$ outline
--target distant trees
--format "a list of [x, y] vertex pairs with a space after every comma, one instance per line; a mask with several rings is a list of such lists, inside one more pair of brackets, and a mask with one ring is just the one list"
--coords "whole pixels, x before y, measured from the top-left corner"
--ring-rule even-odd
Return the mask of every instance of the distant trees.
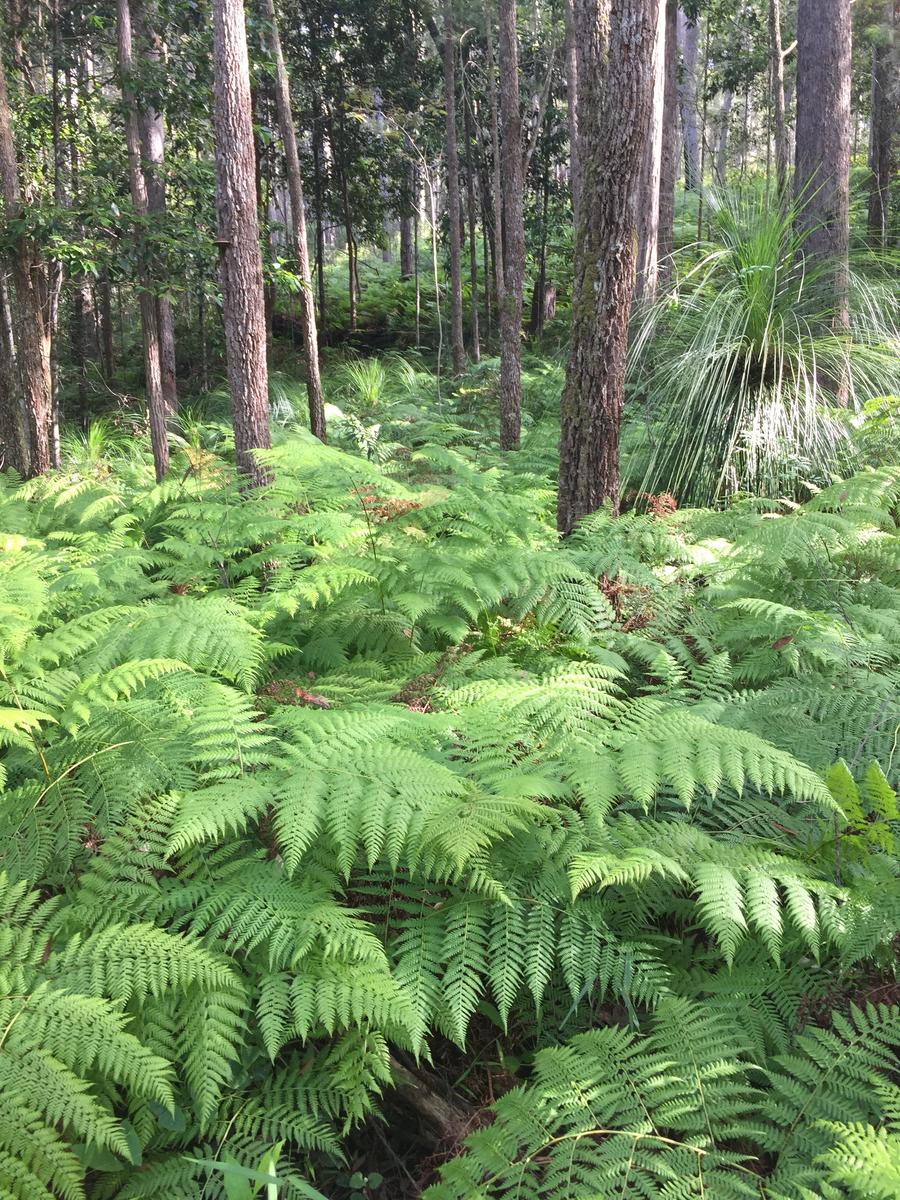
[[456, 96], [456, 44], [454, 30], [452, 0], [443, 0], [443, 39], [442, 43], [446, 141], [445, 152], [450, 261], [451, 328], [451, 356], [454, 375], [461, 375], [465, 366], [465, 353], [463, 337], [463, 317], [461, 251], [461, 217], [457, 139]]
[[270, 446], [265, 311], [257, 203], [249, 67], [243, 0], [213, 0], [214, 126], [218, 239], [228, 377], [238, 469], [256, 485], [268, 477], [252, 452]]
[[500, 89], [502, 221], [503, 263], [503, 296], [499, 299], [500, 341], [500, 445], [505, 451], [519, 446], [521, 421], [521, 331], [525, 261], [523, 211], [522, 119], [520, 109], [519, 78], [515, 0], [500, 0], [498, 50]]
[[896, 157], [894, 144], [897, 122], [897, 111], [900, 104], [900, 72], [897, 59], [898, 22], [900, 22], [900, 8], [895, 0], [883, 0], [880, 21], [875, 28], [875, 43], [873, 50], [871, 96], [870, 181], [868, 207], [868, 231], [875, 240], [883, 243], [887, 242], [890, 216], [890, 187], [896, 171]]
[[579, 40], [579, 143], [583, 190], [577, 234], [571, 344], [561, 405], [560, 473], [557, 518], [559, 531], [567, 534], [581, 517], [610, 500], [617, 510], [619, 497], [619, 434], [622, 414], [627, 330], [634, 279], [636, 224], [635, 202], [649, 125], [653, 91], [653, 59], [658, 33], [658, 0], [576, 0], [577, 35]]

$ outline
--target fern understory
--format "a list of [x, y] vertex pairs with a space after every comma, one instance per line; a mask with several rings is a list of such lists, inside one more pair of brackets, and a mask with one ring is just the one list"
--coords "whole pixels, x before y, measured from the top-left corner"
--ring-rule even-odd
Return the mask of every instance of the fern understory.
[[265, 1184], [278, 1197], [594, 1200], [617, 1197], [799, 1200], [898, 1196], [898, 885], [896, 779], [900, 750], [900, 469], [882, 464], [793, 503], [738, 500], [725, 509], [593, 515], [560, 547], [553, 529], [552, 441], [539, 423], [520, 454], [502, 463], [467, 425], [467, 407], [491, 389], [489, 374], [421, 415], [413, 369], [379, 421], [379, 395], [345, 435], [362, 453], [327, 447], [288, 427], [270, 456], [276, 482], [262, 493], [241, 493], [222, 454], [226, 439], [187, 424], [176, 470], [158, 487], [143, 454], [113, 447], [25, 486], [6, 479], [0, 499], [0, 724], [4, 747], [0, 823], [0, 1195], [6, 1200], [233, 1199]]

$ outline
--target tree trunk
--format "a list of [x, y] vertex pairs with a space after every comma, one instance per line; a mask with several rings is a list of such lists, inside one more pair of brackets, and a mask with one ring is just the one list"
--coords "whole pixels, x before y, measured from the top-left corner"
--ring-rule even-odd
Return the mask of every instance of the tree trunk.
[[894, 0], [885, 0], [881, 25], [878, 30], [878, 41], [873, 51], [871, 104], [872, 114], [871, 120], [870, 177], [868, 211], [868, 230], [871, 237], [883, 245], [887, 245], [890, 208], [890, 188], [895, 169], [894, 136], [898, 98], [896, 52], [895, 47], [897, 6]]
[[666, 13], [664, 0], [659, 0], [656, 39], [653, 58], [653, 92], [649, 128], [643, 158], [637, 214], [638, 249], [635, 285], [635, 299], [653, 300], [657, 290], [659, 248], [658, 244], [665, 91], [666, 81]]
[[720, 186], [724, 185], [726, 180], [728, 137], [730, 118], [734, 97], [732, 89], [725, 90], [717, 119], [717, 138], [715, 164], [715, 173], [716, 181]]
[[519, 78], [516, 21], [516, 0], [500, 0], [498, 48], [502, 134], [501, 154], [504, 286], [499, 315], [500, 333], [500, 443], [502, 450], [516, 449], [519, 445], [521, 421], [521, 334], [525, 257], [523, 203], [522, 129], [519, 96]]
[[496, 308], [498, 312], [502, 303], [504, 287], [502, 208], [501, 163], [499, 129], [499, 110], [493, 40], [492, 4], [485, 3], [486, 27], [487, 65], [491, 136], [491, 203], [493, 219], [492, 230], [492, 257]]
[[[139, 109], [143, 165], [146, 182], [149, 214], [161, 219], [166, 207], [165, 166], [165, 131], [163, 114], [152, 105], [140, 104]], [[156, 300], [160, 350], [160, 365], [163, 396], [167, 412], [174, 413], [178, 408], [174, 314], [170, 298], [160, 295]], [[164, 49], [158, 27], [158, 14], [156, 0], [134, 0], [134, 25], [139, 57], [152, 64], [158, 70], [164, 59]]]
[[461, 253], [461, 217], [456, 122], [455, 38], [453, 25], [452, 0], [443, 0], [444, 29], [442, 42], [444, 91], [446, 116], [445, 129], [445, 154], [450, 251], [451, 333], [451, 351], [453, 374], [459, 376], [465, 369], [465, 354], [463, 338]]
[[679, 147], [678, 142], [678, 110], [677, 91], [678, 79], [677, 0], [667, 0], [666, 8], [665, 59], [665, 76], [659, 210], [658, 252], [660, 280], [665, 283], [671, 278], [674, 231], [675, 191], [678, 172]]
[[[316, 221], [316, 261], [318, 304], [318, 320], [319, 334], [324, 337], [326, 322], [326, 299], [324, 270], [325, 260], [323, 173], [323, 121], [321, 107], [321, 100], [318, 90], [313, 90], [312, 130], [312, 146], [315, 215]], [[310, 40], [311, 53], [315, 67], [317, 42], [312, 36]]]
[[243, 0], [213, 0], [214, 43], [214, 105], [216, 196], [227, 366], [238, 468], [255, 485], [268, 481], [267, 471], [255, 460], [253, 451], [270, 446], [263, 277], [255, 186], [255, 171], [249, 69]]
[[471, 304], [471, 348], [472, 360], [477, 364], [480, 360], [479, 305], [479, 295], [477, 261], [477, 243], [476, 200], [472, 145], [473, 135], [472, 120], [468, 102], [464, 101], [465, 160], [466, 170], [466, 187]]
[[275, 95], [277, 115], [284, 148], [287, 179], [290, 198], [292, 233], [301, 284], [299, 302], [303, 338], [310, 424], [312, 434], [324, 441], [326, 436], [324, 404], [319, 366], [318, 345], [305, 218], [305, 206], [296, 133], [291, 107], [289, 81], [281, 44], [274, 0], [264, 0], [265, 13], [270, 23], [271, 52], [275, 61]]
[[23, 476], [29, 475], [31, 462], [30, 441], [21, 391], [15, 344], [12, 315], [9, 299], [5, 269], [0, 268], [0, 441], [2, 445], [1, 469], [12, 468]]
[[406, 167], [403, 179], [402, 208], [400, 215], [400, 279], [410, 279], [414, 272], [414, 216], [417, 194], [417, 174], [415, 164], [410, 162]]
[[782, 199], [786, 196], [789, 168], [789, 151], [785, 118], [785, 100], [784, 57], [782, 45], [780, 0], [770, 0], [769, 9], [769, 19], [772, 93], [774, 124], [776, 178], [777, 195]]
[[[52, 408], [52, 384], [50, 354], [50, 325], [44, 302], [47, 289], [46, 268], [23, 227], [10, 239], [9, 260], [17, 302], [18, 334], [16, 349], [31, 450], [26, 474], [37, 475], [49, 469], [51, 461], [50, 429]], [[23, 221], [25, 210], [22, 199], [4, 68], [0, 57], [0, 196], [3, 202], [2, 215], [7, 223]]]
[[685, 186], [688, 190], [698, 190], [700, 183], [700, 150], [697, 102], [697, 69], [699, 54], [699, 39], [700, 27], [699, 18], [690, 23], [683, 10], [679, 9], [677, 17], [677, 33], [682, 59], [682, 68], [678, 90], [684, 154]]
[[560, 475], [557, 518], [560, 531], [568, 534], [578, 520], [610, 500], [617, 511], [619, 495], [619, 435], [623, 400], [628, 318], [632, 298], [635, 249], [635, 204], [650, 116], [659, 0], [578, 0], [578, 32], [587, 66], [579, 78], [581, 118], [580, 138], [584, 196], [593, 200], [584, 204], [577, 239], [571, 345], [561, 409]]
[[[152, 288], [152, 278], [146, 259], [148, 251], [145, 245], [140, 247], [139, 283], [140, 293], [139, 297], [143, 338], [145, 382], [152, 449], [157, 481], [161, 481], [169, 468], [169, 451], [166, 424], [166, 408], [163, 394], [157, 304]], [[117, 0], [117, 37], [118, 63], [125, 114], [125, 130], [131, 198], [135, 213], [139, 221], [148, 216], [149, 208], [147, 180], [143, 168], [140, 123], [132, 85], [134, 67], [130, 0]]]
[[806, 235], [804, 247], [809, 258], [824, 266], [825, 279], [818, 281], [832, 312], [835, 331], [846, 330], [848, 323], [849, 179], [850, 157], [851, 19], [850, 0], [798, 0], [795, 194], [801, 207], [797, 222]]
[[564, 0], [565, 32], [565, 62], [570, 171], [570, 183], [574, 224], [577, 228], [581, 191], [581, 182], [578, 149], [578, 81], [577, 44], [573, 0]]

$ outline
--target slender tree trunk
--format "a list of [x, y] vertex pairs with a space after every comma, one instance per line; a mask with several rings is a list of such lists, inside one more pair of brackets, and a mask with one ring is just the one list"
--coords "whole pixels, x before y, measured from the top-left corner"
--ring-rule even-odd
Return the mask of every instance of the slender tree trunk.
[[2, 445], [2, 469], [11, 467], [24, 477], [30, 474], [31, 454], [29, 434], [21, 390], [21, 383], [16, 356], [15, 338], [5, 268], [0, 267], [0, 441]]
[[415, 163], [409, 162], [404, 172], [402, 190], [402, 207], [400, 215], [400, 279], [409, 279], [414, 274], [414, 234], [413, 225], [417, 194], [417, 175]]
[[480, 360], [479, 305], [479, 296], [477, 258], [477, 236], [475, 178], [474, 174], [472, 142], [473, 138], [472, 120], [469, 106], [466, 101], [464, 109], [466, 187], [471, 305], [471, 350], [472, 360], [477, 364]]
[[652, 65], [653, 73], [653, 92], [649, 129], [643, 157], [637, 213], [638, 248], [635, 285], [635, 299], [653, 300], [657, 291], [659, 252], [658, 246], [666, 71], [666, 52], [665, 48], [666, 22], [665, 1], [660, 0], [657, 18], [657, 28]]
[[587, 66], [579, 80], [582, 121], [580, 131], [584, 197], [592, 196], [592, 204], [584, 203], [577, 239], [571, 346], [562, 401], [558, 528], [568, 534], [579, 519], [609, 499], [617, 511], [619, 495], [619, 436], [623, 399], [628, 319], [633, 289], [635, 246], [635, 202], [650, 117], [659, 0], [593, 0], [578, 0], [579, 39], [584, 45]]
[[578, 147], [578, 76], [577, 43], [573, 0], [564, 0], [565, 34], [565, 62], [570, 171], [570, 183], [574, 224], [577, 228], [581, 191], [581, 182]]
[[769, 0], [769, 18], [772, 95], [774, 124], [776, 181], [778, 197], [786, 197], [789, 169], [789, 151], [785, 118], [784, 55], [782, 45], [781, 16], [781, 0]]
[[108, 268], [102, 268], [97, 286], [100, 343], [99, 348], [104, 378], [108, 384], [112, 383], [115, 371], [114, 331], [112, 309], [112, 287]]
[[492, 231], [492, 254], [495, 296], [495, 303], [498, 313], [503, 300], [504, 286], [502, 193], [499, 124], [499, 106], [497, 92], [495, 60], [493, 42], [493, 27], [492, 4], [485, 3], [488, 85], [491, 137], [491, 174], [492, 178], [491, 201], [493, 218]]
[[666, 0], [665, 77], [663, 111], [662, 149], [660, 175], [658, 251], [660, 280], [666, 284], [671, 277], [674, 234], [675, 191], [678, 172], [679, 146], [678, 141], [678, 110], [677, 89], [678, 79], [677, 0]]
[[[47, 290], [46, 269], [37, 250], [22, 227], [11, 239], [9, 259], [17, 303], [18, 332], [16, 350], [28, 427], [31, 452], [26, 474], [40, 474], [49, 469], [51, 462], [50, 429], [53, 397], [50, 355], [50, 325], [44, 301]], [[3, 63], [0, 55], [0, 196], [2, 200], [2, 215], [7, 223], [22, 221], [26, 209], [23, 203]]]
[[[145, 380], [152, 449], [157, 481], [161, 481], [169, 468], [169, 451], [166, 424], [166, 407], [163, 393], [157, 303], [152, 288], [152, 277], [146, 262], [147, 248], [141, 246], [139, 294], [144, 353]], [[125, 113], [125, 130], [132, 204], [139, 222], [145, 220], [149, 211], [148, 187], [143, 167], [140, 124], [132, 83], [134, 68], [130, 0], [117, 0], [117, 32], [118, 62]]]
[[826, 279], [822, 281], [822, 295], [830, 300], [835, 331], [844, 331], [848, 325], [849, 182], [850, 156], [851, 0], [798, 0], [795, 193], [801, 207], [797, 222], [806, 233], [805, 250], [810, 259], [825, 265]]
[[521, 335], [525, 258], [523, 202], [522, 126], [519, 97], [519, 78], [516, 21], [516, 0], [500, 0], [498, 48], [502, 134], [501, 159], [502, 189], [504, 286], [500, 315], [500, 445], [503, 450], [515, 449], [519, 446], [521, 423]]
[[[165, 130], [163, 114], [152, 105], [139, 104], [143, 166], [146, 182], [149, 214], [161, 220], [166, 208], [165, 159]], [[167, 412], [174, 413], [178, 408], [175, 335], [173, 306], [168, 296], [160, 295], [156, 300], [160, 350], [160, 364], [163, 396]], [[160, 30], [156, 0], [134, 0], [134, 27], [139, 56], [159, 70], [165, 56]]]
[[728, 136], [730, 118], [734, 97], [732, 89], [728, 89], [724, 93], [722, 103], [717, 119], [715, 169], [716, 182], [722, 187], [726, 180], [727, 160]]
[[452, 0], [443, 0], [444, 29], [443, 34], [443, 70], [446, 117], [445, 128], [445, 153], [450, 250], [451, 334], [451, 353], [453, 374], [459, 376], [465, 369], [465, 352], [463, 338], [461, 250], [461, 216], [456, 121], [455, 38], [453, 23]]
[[214, 49], [214, 108], [216, 196], [227, 366], [238, 468], [254, 485], [267, 481], [267, 471], [255, 460], [253, 451], [270, 446], [264, 295], [257, 206], [249, 68], [243, 0], [213, 0]]
[[900, 9], [895, 0], [886, 0], [878, 33], [878, 41], [873, 51], [871, 104], [872, 114], [871, 120], [870, 177], [868, 211], [868, 230], [871, 237], [883, 245], [887, 245], [890, 208], [890, 188], [896, 167], [894, 145], [897, 105], [900, 100], [895, 46], [897, 14]]
[[697, 91], [697, 70], [699, 55], [699, 39], [700, 29], [699, 18], [690, 23], [683, 10], [679, 9], [677, 21], [678, 39], [681, 51], [682, 68], [678, 91], [684, 154], [685, 187], [689, 190], [697, 190], [700, 185], [700, 142], [698, 124]]
[[274, 0], [264, 0], [264, 11], [270, 23], [271, 50], [275, 63], [275, 96], [277, 113], [285, 154], [286, 171], [290, 199], [292, 232], [301, 283], [299, 303], [305, 358], [305, 366], [311, 431], [317, 437], [325, 441], [326, 432], [323, 394], [319, 366], [318, 345], [305, 218], [305, 206], [298, 148], [292, 110], [288, 75], [281, 44]]
[[[326, 322], [326, 299], [324, 270], [325, 260], [323, 168], [323, 118], [320, 93], [316, 87], [312, 95], [312, 140], [313, 178], [315, 213], [316, 261], [318, 300], [318, 331], [320, 336], [324, 337]], [[310, 40], [310, 49], [314, 70], [317, 62], [318, 44], [313, 25]]]

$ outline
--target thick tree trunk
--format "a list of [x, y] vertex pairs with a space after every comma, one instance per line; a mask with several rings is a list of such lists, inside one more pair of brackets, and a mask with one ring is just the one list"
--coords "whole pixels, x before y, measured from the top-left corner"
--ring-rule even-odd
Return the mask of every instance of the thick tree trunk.
[[698, 124], [697, 91], [697, 74], [700, 26], [699, 19], [689, 22], [683, 10], [679, 9], [677, 17], [677, 34], [682, 60], [682, 67], [678, 89], [684, 157], [685, 187], [690, 190], [697, 190], [700, 185], [700, 140]]
[[[16, 314], [18, 323], [16, 351], [30, 442], [30, 458], [26, 473], [32, 475], [44, 473], [51, 466], [51, 447], [52, 381], [50, 355], [50, 323], [45, 303], [47, 288], [46, 267], [25, 231], [21, 230], [13, 238], [8, 255], [16, 298]], [[7, 223], [21, 220], [25, 211], [22, 199], [3, 62], [0, 55], [0, 196], [2, 200], [2, 215]]]
[[565, 60], [567, 111], [569, 140], [570, 182], [574, 223], [577, 228], [581, 193], [581, 184], [578, 147], [578, 81], [577, 44], [573, 0], [564, 0], [565, 34]]
[[637, 216], [638, 248], [635, 285], [635, 299], [653, 300], [656, 294], [658, 279], [659, 248], [658, 241], [666, 74], [665, 70], [666, 56], [665, 40], [666, 34], [666, 13], [664, 0], [660, 0], [657, 21], [657, 28], [652, 67], [653, 71], [653, 93], [649, 126], [642, 165]]
[[[169, 468], [169, 451], [166, 424], [166, 407], [163, 393], [157, 303], [152, 287], [152, 276], [145, 260], [139, 266], [140, 306], [144, 353], [145, 383], [152, 448], [157, 481], [161, 481]], [[117, 35], [118, 63], [125, 114], [125, 130], [131, 197], [137, 220], [147, 217], [149, 210], [148, 188], [143, 166], [140, 123], [132, 85], [134, 67], [130, 0], [117, 0]], [[141, 247], [141, 259], [146, 260], [146, 247]]]
[[[628, 317], [632, 298], [635, 249], [635, 202], [650, 117], [659, 0], [591, 0], [578, 0], [579, 36], [586, 49], [587, 68], [580, 77], [582, 123], [580, 130], [584, 196], [593, 200], [584, 204], [577, 239], [571, 346], [561, 407], [560, 475], [557, 518], [560, 531], [567, 534], [579, 519], [609, 499], [617, 510], [619, 495], [619, 436], [623, 399]], [[603, 53], [608, 36], [608, 57]]]
[[471, 350], [472, 360], [477, 364], [480, 360], [479, 305], [479, 295], [477, 261], [477, 236], [475, 183], [472, 146], [473, 134], [473, 125], [468, 102], [464, 102], [465, 159], [466, 171], [466, 189], [468, 232], [469, 264], [471, 300]]
[[894, 0], [886, 0], [878, 33], [878, 41], [873, 52], [871, 106], [870, 180], [868, 210], [868, 230], [871, 237], [883, 245], [887, 243], [890, 208], [890, 189], [895, 169], [894, 140], [897, 106], [900, 95], [898, 87], [895, 41], [898, 6]]
[[501, 154], [504, 286], [499, 315], [500, 331], [500, 443], [502, 450], [516, 449], [519, 445], [521, 422], [521, 335], [525, 258], [523, 203], [522, 126], [519, 97], [519, 76], [515, 0], [500, 0], [498, 48], [502, 134]]
[[781, 20], [781, 7], [780, 0], [769, 0], [769, 18], [772, 94], [774, 125], [776, 181], [778, 195], [782, 198], [786, 197], [789, 169], [789, 150], [786, 127], [785, 108], [784, 55], [782, 45]]
[[248, 55], [243, 0], [214, 0], [214, 108], [216, 196], [227, 366], [238, 468], [256, 485], [267, 481], [267, 473], [254, 458], [254, 450], [270, 447], [266, 342], [262, 263], [255, 186], [255, 171]]
[[445, 132], [445, 155], [450, 252], [451, 334], [451, 356], [454, 375], [461, 375], [465, 367], [465, 352], [463, 338], [462, 276], [461, 267], [461, 216], [456, 121], [456, 96], [455, 41], [451, 0], [443, 0], [444, 27], [442, 48], [445, 109], [446, 113]]
[[290, 198], [292, 234], [301, 283], [299, 302], [303, 338], [310, 425], [313, 434], [324, 441], [326, 436], [324, 404], [319, 366], [318, 345], [305, 218], [305, 206], [296, 133], [291, 106], [289, 82], [281, 44], [274, 0], [264, 0], [265, 12], [270, 24], [271, 51], [275, 62], [275, 95], [277, 115], [284, 148], [287, 179]]
[[823, 298], [829, 298], [835, 331], [845, 330], [848, 323], [849, 179], [850, 149], [851, 27], [850, 0], [798, 0], [795, 193], [801, 208], [798, 218], [799, 227], [806, 232], [805, 251], [812, 260], [825, 265], [826, 277], [821, 281]]
[[[166, 207], [165, 164], [165, 130], [163, 114], [152, 105], [140, 104], [139, 109], [143, 165], [146, 182], [149, 213], [161, 219]], [[160, 365], [163, 396], [167, 412], [174, 413], [178, 408], [174, 319], [172, 303], [167, 296], [158, 296], [156, 301], [160, 351]], [[159, 31], [159, 22], [156, 0], [134, 0], [134, 28], [139, 57], [151, 64], [158, 70], [164, 59], [164, 49]]]
[[661, 157], [658, 244], [659, 274], [662, 282], [668, 282], [671, 276], [674, 235], [675, 192], [678, 173], [679, 148], [678, 137], [678, 108], [677, 89], [678, 79], [677, 0], [666, 0], [665, 64], [665, 79], [663, 113], [662, 153]]

